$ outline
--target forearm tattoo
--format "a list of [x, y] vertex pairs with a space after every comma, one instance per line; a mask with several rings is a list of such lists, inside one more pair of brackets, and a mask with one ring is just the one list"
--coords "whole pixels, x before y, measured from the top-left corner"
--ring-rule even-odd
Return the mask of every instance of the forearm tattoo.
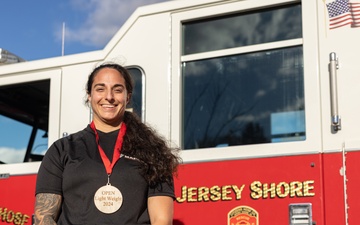
[[56, 225], [56, 221], [59, 215], [60, 210], [61, 206], [62, 198], [61, 196], [56, 194], [41, 193], [36, 195], [35, 210], [35, 225], [50, 225], [54, 224]]

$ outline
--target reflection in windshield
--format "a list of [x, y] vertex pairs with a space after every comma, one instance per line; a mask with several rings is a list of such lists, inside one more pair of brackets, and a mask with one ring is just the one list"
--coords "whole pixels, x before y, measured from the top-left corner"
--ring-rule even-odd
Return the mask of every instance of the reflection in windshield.
[[[1, 115], [0, 116], [0, 138], [1, 136], [0, 145], [0, 163], [19, 163], [24, 162], [26, 154], [27, 149], [31, 135], [32, 131], [32, 127], [28, 125]], [[43, 156], [47, 150], [48, 144], [48, 139], [45, 131], [39, 129], [37, 132], [36, 137], [34, 141], [33, 147], [30, 153], [37, 156]]]
[[1, 163], [15, 163], [35, 161], [41, 160], [48, 146], [47, 129], [48, 131], [49, 114], [50, 80], [48, 79], [29, 82], [12, 84], [8, 85], [0, 86], [0, 159]]
[[185, 23], [183, 27], [183, 34], [184, 43], [182, 55], [184, 55], [204, 52], [252, 45], [293, 39], [302, 37], [301, 5], [297, 4], [274, 9], [258, 10], [255, 12], [250, 12], [218, 18], [217, 18]]
[[[253, 144], [305, 139], [303, 61], [302, 46], [297, 47], [286, 48], [239, 55], [183, 63], [184, 105], [184, 126], [183, 130], [184, 140], [183, 147], [186, 149]], [[302, 121], [298, 126], [290, 121]], [[288, 126], [288, 128], [280, 128], [280, 126]]]

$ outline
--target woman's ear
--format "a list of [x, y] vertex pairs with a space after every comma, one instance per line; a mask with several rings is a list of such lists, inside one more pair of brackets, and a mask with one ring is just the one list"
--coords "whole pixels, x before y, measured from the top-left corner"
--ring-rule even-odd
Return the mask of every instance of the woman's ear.
[[127, 96], [126, 104], [127, 103], [128, 104], [130, 102], [131, 96], [132, 93], [128, 93]]

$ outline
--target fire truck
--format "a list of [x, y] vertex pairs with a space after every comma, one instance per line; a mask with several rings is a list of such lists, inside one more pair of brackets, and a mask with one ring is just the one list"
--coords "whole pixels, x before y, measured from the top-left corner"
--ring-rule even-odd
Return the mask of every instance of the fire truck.
[[55, 140], [83, 129], [92, 119], [91, 110], [84, 103], [87, 76], [95, 66], [107, 61], [116, 61], [127, 67], [135, 80], [135, 89], [130, 109], [165, 137], [171, 145], [180, 147], [182, 162], [175, 177], [174, 225], [197, 225], [201, 224], [224, 225], [306, 225], [360, 225], [358, 192], [360, 188], [360, 100], [360, 60], [357, 56], [360, 52], [360, 4], [354, 0], [180, 0], [139, 7], [102, 50], [0, 66], [0, 224], [33, 224], [36, 175], [45, 151]]

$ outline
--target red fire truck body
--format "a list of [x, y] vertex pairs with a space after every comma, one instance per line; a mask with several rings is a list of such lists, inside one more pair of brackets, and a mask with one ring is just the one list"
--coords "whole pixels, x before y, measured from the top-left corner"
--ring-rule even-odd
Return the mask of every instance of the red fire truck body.
[[[105, 61], [116, 61], [126, 66], [135, 78], [136, 89], [131, 110], [139, 114], [144, 121], [154, 127], [174, 145], [181, 147], [182, 163], [175, 178], [174, 225], [212, 224], [241, 225], [277, 225], [281, 224], [360, 225], [358, 191], [360, 187], [360, 136], [358, 132], [360, 125], [360, 87], [360, 64], [357, 55], [360, 51], [360, 3], [350, 0], [254, 0], [250, 1], [232, 0], [181, 0], [140, 7], [127, 21], [103, 50], [40, 60], [0, 66], [0, 130], [6, 130], [10, 136], [0, 141], [0, 224], [31, 224], [34, 209], [36, 174], [47, 147], [57, 139], [82, 129], [92, 120], [91, 110], [83, 104], [85, 83], [88, 75], [95, 65]], [[22, 131], [10, 132], [16, 121], [29, 126], [25, 146], [20, 157], [17, 145], [9, 146], [5, 140], [12, 138], [20, 142]], [[25, 108], [19, 106], [22, 99], [29, 101]], [[46, 144], [42, 148], [41, 139], [46, 138]], [[10, 159], [12, 152], [17, 156]]]

